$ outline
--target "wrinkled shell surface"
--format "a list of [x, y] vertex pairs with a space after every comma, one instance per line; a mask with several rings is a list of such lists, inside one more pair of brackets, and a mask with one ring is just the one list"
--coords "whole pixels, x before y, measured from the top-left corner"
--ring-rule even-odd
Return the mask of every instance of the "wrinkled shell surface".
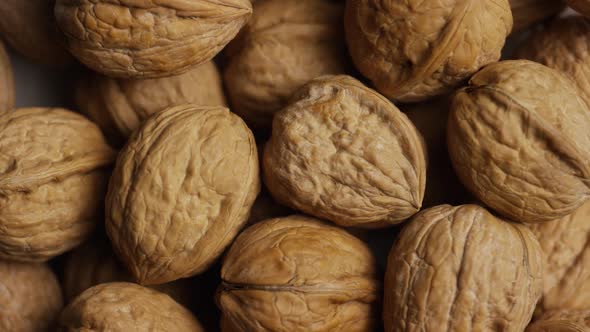
[[185, 72], [192, 67], [210, 60], [234, 37], [249, 18], [252, 12], [252, 4], [247, 0], [111, 0], [57, 0], [55, 13], [59, 27], [66, 36], [68, 48], [81, 62], [93, 69], [108, 76], [124, 78], [150, 78], [168, 76]]
[[566, 0], [567, 4], [575, 10], [579, 12], [579, 13], [588, 17], [590, 17], [590, 0]]
[[15, 99], [14, 80], [13, 71], [10, 59], [1, 41], [0, 43], [0, 113], [10, 110], [14, 109]]
[[498, 60], [506, 38], [512, 29], [512, 16], [508, 0], [411, 0], [407, 1], [351, 0], [346, 3], [345, 25], [348, 47], [353, 60], [359, 71], [373, 82], [379, 92], [392, 99], [405, 102], [419, 101], [448, 92], [483, 66]]
[[200, 332], [204, 330], [192, 313], [163, 293], [131, 283], [106, 283], [91, 288], [85, 291], [66, 307], [60, 316], [58, 331], [78, 332], [87, 331], [109, 331], [116, 332], [139, 331], [164, 331], [187, 332]]
[[420, 209], [424, 192], [426, 172], [426, 159], [421, 136], [406, 116], [385, 98], [349, 76], [326, 76], [311, 81], [296, 93], [291, 104], [276, 115], [274, 119], [272, 137], [265, 146], [264, 163], [265, 182], [273, 196], [280, 202], [309, 214], [346, 226], [381, 227], [398, 223], [411, 216]]
[[558, 310], [549, 312], [545, 314], [537, 320], [526, 329], [526, 332], [585, 332], [590, 331], [590, 310], [586, 309], [587, 310]]
[[541, 295], [543, 266], [541, 249], [532, 232], [522, 225], [510, 223], [496, 218], [483, 208], [475, 205], [456, 206], [442, 205], [421, 212], [405, 226], [390, 253], [385, 277], [384, 318], [386, 332], [397, 331], [523, 331], [531, 318], [537, 301]]
[[29, 108], [3, 113], [0, 117], [0, 257], [5, 259], [27, 261], [45, 261], [76, 246], [85, 240], [94, 228], [102, 207], [108, 179], [108, 167], [115, 160], [115, 153], [106, 143], [104, 138], [98, 127], [81, 115], [61, 109]]
[[472, 77], [468, 87], [460, 91], [455, 95], [449, 120], [448, 137], [449, 152], [457, 174], [464, 184], [484, 203], [512, 220], [526, 222], [537, 222], [557, 219], [569, 214], [584, 203], [590, 193], [590, 111], [580, 96], [577, 88], [561, 73], [539, 64], [528, 61], [504, 61], [487, 67]]
[[242, 120], [225, 108], [184, 105], [165, 110], [148, 119], [132, 137], [120, 154], [110, 183], [107, 198], [106, 229], [116, 252], [140, 284], [158, 284], [193, 275], [203, 271], [215, 260], [230, 243], [247, 220], [252, 205], [260, 189], [258, 158], [253, 136]]
[[296, 0], [271, 0], [257, 3], [254, 9], [254, 15], [239, 38], [231, 44], [229, 61], [224, 74], [227, 89], [235, 112], [245, 119], [250, 126], [262, 129], [270, 129], [274, 113], [284, 106], [295, 91], [310, 80], [322, 75], [344, 73], [346, 65], [346, 51], [343, 28], [343, 3], [327, 0], [304, 1]]
[[225, 257], [221, 273], [223, 282], [218, 293], [218, 303], [223, 313], [222, 331], [303, 331], [372, 331], [374, 324], [373, 312], [379, 287], [376, 280], [374, 259], [366, 244], [343, 230], [325, 224], [311, 218], [300, 216], [290, 216], [283, 218], [273, 219], [259, 223], [249, 228], [238, 237]]
[[513, 31], [519, 31], [527, 28], [534, 24], [556, 15], [565, 9], [565, 3], [561, 0], [509, 0], [511, 6], [514, 22], [514, 27]]

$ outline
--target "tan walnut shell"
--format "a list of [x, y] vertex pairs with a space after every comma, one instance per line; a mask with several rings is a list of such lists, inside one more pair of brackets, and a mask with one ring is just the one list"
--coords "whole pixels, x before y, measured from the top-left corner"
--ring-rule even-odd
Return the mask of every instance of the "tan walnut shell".
[[415, 214], [421, 208], [426, 178], [426, 158], [421, 136], [407, 117], [385, 98], [349, 76], [325, 76], [310, 81], [295, 94], [290, 104], [274, 117], [272, 137], [265, 146], [263, 167], [265, 182], [272, 195], [281, 203], [309, 214], [345, 226], [382, 227], [398, 223]]
[[230, 46], [228, 53], [228, 63], [224, 73], [224, 79], [233, 108], [232, 110], [245, 119], [248, 124], [254, 128], [262, 130], [270, 129], [273, 115], [287, 103], [291, 95], [304, 84], [318, 76], [330, 74], [343, 74], [347, 66], [346, 51], [343, 28], [343, 2], [324, 0], [303, 1], [299, 0], [270, 0], [256, 3], [253, 16], [239, 37]]
[[560, 218], [571, 213], [585, 202], [590, 194], [590, 111], [572, 82], [559, 72], [537, 63], [522, 60], [518, 61], [505, 61], [490, 65], [472, 77], [468, 86], [457, 93], [454, 98], [448, 126], [448, 148], [455, 170], [466, 187], [487, 205], [512, 220], [524, 222], [540, 222]]
[[572, 8], [577, 11], [581, 14], [587, 16], [585, 17], [590, 17], [590, 0], [566, 0], [566, 3]]
[[509, 0], [511, 6], [514, 22], [513, 32], [518, 32], [544, 20], [557, 15], [565, 9], [565, 3], [561, 0]]
[[101, 213], [109, 175], [108, 168], [115, 160], [115, 153], [106, 143], [102, 134], [97, 126], [81, 115], [61, 109], [29, 108], [3, 113], [0, 117], [0, 258], [23, 261], [45, 261], [79, 245], [90, 235]]
[[448, 0], [443, 2], [436, 0], [385, 1], [373, 0], [351, 0], [346, 2], [345, 25], [347, 44], [354, 63], [361, 73], [373, 82], [377, 90], [389, 98], [404, 102], [416, 102], [449, 92], [483, 66], [498, 60], [506, 38], [512, 29], [512, 16], [508, 0]]
[[413, 218], [403, 229], [389, 254], [385, 279], [384, 312], [385, 332], [400, 331], [493, 331], [518, 332], [523, 331], [530, 320], [542, 290], [543, 265], [541, 248], [531, 231], [523, 225], [506, 222], [495, 217], [483, 208], [476, 205], [465, 205], [459, 206], [441, 205], [423, 211]]
[[86, 290], [66, 307], [60, 315], [57, 331], [69, 332], [80, 331], [107, 331], [116, 332], [141, 331], [203, 332], [200, 324], [191, 312], [173, 300], [169, 296], [154, 290], [131, 283], [118, 282], [101, 284]]
[[190, 1], [170, 0], [153, 1], [149, 0], [57, 0], [55, 10], [58, 25], [66, 37], [68, 50], [83, 63], [96, 71], [111, 77], [128, 78], [152, 78], [180, 74], [192, 67], [212, 59], [234, 37], [249, 18], [252, 12], [252, 4], [247, 0], [194, 0]]
[[98, 124], [112, 141], [120, 145], [126, 141], [133, 131], [137, 129], [143, 121], [153, 114], [169, 107], [189, 103], [208, 106], [225, 106], [225, 99], [220, 75], [216, 66], [211, 60], [180, 75], [155, 79], [137, 80], [112, 79], [98, 74], [80, 81], [76, 89], [76, 103], [80, 111]]
[[567, 310], [569, 309], [551, 311], [546, 313], [537, 320], [527, 327], [526, 332], [586, 332], [590, 331], [590, 309], [573, 310]]
[[222, 332], [267, 331], [314, 332], [325, 331], [372, 331], [377, 322], [373, 314], [378, 296], [379, 284], [376, 278], [376, 265], [369, 248], [360, 240], [343, 230], [326, 224], [312, 218], [294, 215], [260, 222], [247, 229], [237, 238], [224, 259], [221, 272], [222, 284], [219, 289], [217, 301], [222, 311]]
[[193, 105], [182, 105], [157, 113], [146, 121], [140, 129], [136, 131], [120, 154], [109, 187], [106, 205], [106, 229], [116, 253], [139, 283], [148, 285], [163, 283], [194, 275], [203, 271], [215, 260], [230, 243], [247, 220], [252, 205], [260, 189], [259, 168], [255, 142], [251, 132], [240, 118], [222, 107], [209, 107]]
[[10, 59], [1, 41], [0, 43], [0, 114], [13, 109], [15, 104], [15, 99], [14, 80], [13, 71]]
[[0, 301], [1, 305], [0, 324], [0, 331], [21, 332], [29, 332], [50, 331], [62, 308], [63, 302], [60, 286], [55, 275], [46, 264], [37, 264], [0, 261]]

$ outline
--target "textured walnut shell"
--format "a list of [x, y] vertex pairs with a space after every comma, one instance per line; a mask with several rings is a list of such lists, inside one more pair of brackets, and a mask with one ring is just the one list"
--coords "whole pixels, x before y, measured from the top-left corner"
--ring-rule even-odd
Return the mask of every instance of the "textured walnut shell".
[[115, 160], [115, 152], [107, 145], [103, 136], [98, 127], [81, 115], [61, 109], [28, 108], [0, 114], [0, 258], [24, 261], [45, 261], [78, 245], [88, 237], [94, 228], [101, 211], [109, 174], [105, 168]]
[[507, 35], [511, 32], [513, 22], [508, 0], [451, 0], [442, 2], [437, 0], [411, 1], [396, 2], [373, 0], [351, 0], [346, 2], [345, 25], [348, 47], [353, 60], [359, 71], [373, 82], [379, 92], [392, 99], [405, 102], [421, 101], [448, 92], [483, 66], [498, 60]]
[[561, 73], [537, 63], [523, 61], [506, 61], [490, 65], [472, 77], [468, 87], [458, 92], [454, 98], [448, 126], [448, 145], [451, 158], [460, 180], [485, 204], [513, 220], [525, 222], [537, 222], [557, 219], [571, 213], [585, 202], [590, 194], [590, 111], [580, 96], [577, 88]]
[[76, 103], [81, 111], [95, 121], [112, 140], [120, 145], [125, 142], [134, 130], [138, 128], [143, 121], [153, 114], [169, 107], [189, 103], [210, 106], [222, 106], [226, 105], [220, 75], [215, 64], [209, 61], [181, 75], [155, 79], [139, 80], [119, 80], [97, 75], [80, 81], [76, 93]]
[[141, 331], [203, 332], [200, 324], [191, 312], [173, 300], [169, 296], [154, 290], [131, 283], [122, 283], [108, 283], [99, 285], [86, 290], [65, 308], [59, 317], [58, 331], [70, 332], [79, 331], [110, 331], [114, 332]]
[[224, 78], [234, 111], [243, 118], [248, 124], [257, 129], [270, 129], [273, 115], [284, 106], [295, 91], [310, 80], [321, 75], [344, 73], [347, 62], [343, 28], [343, 3], [327, 0], [302, 1], [298, 0], [271, 0], [258, 2], [254, 8], [254, 15], [239, 38], [230, 45], [228, 64], [224, 72]]
[[222, 284], [219, 290], [217, 302], [223, 313], [222, 331], [315, 331], [371, 331], [376, 322], [372, 315], [379, 287], [375, 277], [376, 267], [372, 254], [363, 242], [341, 229], [327, 225], [312, 218], [301, 216], [290, 216], [265, 221], [252, 226], [239, 235], [225, 257], [221, 272]]
[[442, 205], [421, 212], [405, 226], [389, 255], [385, 277], [384, 318], [386, 332], [397, 331], [523, 331], [530, 320], [542, 290], [542, 251], [532, 232], [523, 225], [510, 223], [498, 219], [483, 208], [475, 205], [456, 206]]
[[0, 316], [0, 331], [23, 332], [31, 332], [50, 331], [63, 305], [61, 290], [56, 277], [49, 267], [44, 264], [34, 264], [0, 261], [0, 301], [1, 305]]
[[590, 331], [590, 312], [589, 308], [584, 310], [559, 310], [548, 312], [526, 328], [526, 332], [586, 332]]
[[158, 284], [194, 275], [206, 269], [230, 243], [247, 220], [252, 205], [260, 189], [258, 158], [254, 139], [251, 132], [240, 118], [222, 107], [210, 107], [191, 105], [184, 105], [170, 108], [149, 118], [140, 129], [136, 131], [120, 154], [110, 183], [107, 198], [106, 229], [116, 252], [135, 278], [142, 284]]
[[15, 101], [14, 80], [12, 67], [10, 59], [1, 41], [0, 43], [0, 113], [10, 110], [14, 108]]
[[290, 104], [274, 117], [272, 137], [265, 146], [264, 169], [265, 182], [270, 192], [279, 202], [314, 216], [332, 221], [344, 226], [381, 227], [402, 222], [420, 209], [424, 192], [426, 172], [426, 159], [421, 136], [406, 116], [385, 98], [349, 76], [324, 76], [311, 81], [295, 94]]
[[590, 17], [590, 0], [566, 0], [566, 3], [572, 8], [581, 14]]
[[57, 0], [55, 10], [58, 25], [66, 37], [67, 47], [80, 61], [94, 70], [109, 76], [123, 78], [152, 78], [180, 74], [192, 67], [212, 59], [234, 37], [249, 18], [252, 12], [252, 4], [247, 0], [163, 0], [159, 1], [145, 0]]
[[509, 0], [512, 11], [514, 22], [514, 26], [513, 31], [516, 32], [526, 29], [536, 23], [557, 15], [565, 9], [565, 3], [561, 0]]

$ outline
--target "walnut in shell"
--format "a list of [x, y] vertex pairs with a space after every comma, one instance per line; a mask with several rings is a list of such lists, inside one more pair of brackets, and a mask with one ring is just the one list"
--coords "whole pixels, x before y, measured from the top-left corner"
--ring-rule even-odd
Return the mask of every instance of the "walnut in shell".
[[98, 127], [81, 115], [62, 109], [28, 108], [0, 114], [0, 259], [27, 261], [45, 261], [82, 243], [91, 233], [100, 217], [109, 174], [108, 168], [115, 160], [115, 153], [107, 144]]
[[526, 222], [540, 222], [560, 218], [571, 213], [585, 202], [590, 194], [590, 111], [576, 88], [569, 79], [557, 71], [533, 62], [523, 60], [519, 61], [506, 61], [490, 65], [472, 77], [468, 87], [459, 91], [454, 98], [448, 126], [448, 147], [454, 167], [463, 183], [484, 203], [512, 220]]
[[324, 76], [311, 81], [295, 94], [290, 104], [274, 117], [272, 137], [265, 146], [263, 167], [266, 185], [271, 193], [279, 202], [314, 216], [332, 221], [342, 226], [382, 227], [398, 223], [413, 215], [420, 209], [425, 187], [426, 159], [421, 136], [407, 117], [385, 98], [349, 76]]
[[590, 17], [590, 0], [566, 0], [566, 2], [570, 7], [579, 12], [579, 13], [588, 17]]
[[101, 284], [86, 290], [66, 307], [60, 315], [57, 331], [109, 331], [116, 332], [139, 331], [164, 331], [187, 332], [203, 332], [201, 325], [191, 312], [165, 294], [136, 284], [119, 282]]
[[148, 285], [163, 283], [194, 275], [206, 269], [230, 243], [247, 220], [252, 205], [260, 189], [258, 160], [255, 142], [251, 132], [240, 118], [222, 107], [209, 107], [193, 105], [182, 105], [157, 113], [146, 121], [132, 136], [120, 155], [110, 182], [106, 205], [107, 209], [106, 228], [116, 253], [139, 283]]
[[523, 331], [531, 318], [537, 301], [541, 295], [543, 270], [542, 251], [532, 232], [525, 225], [509, 223], [495, 217], [483, 208], [476, 205], [466, 205], [458, 206], [443, 205], [422, 211], [405, 226], [389, 255], [385, 279], [384, 312], [385, 331], [493, 331], [518, 332]]
[[15, 101], [14, 80], [12, 67], [10, 59], [1, 41], [0, 43], [0, 113], [10, 110], [14, 108]]
[[590, 331], [590, 309], [580, 310], [569, 310], [565, 309], [563, 310], [557, 310], [546, 313], [533, 323], [527, 327], [526, 332], [585, 332]]
[[68, 50], [83, 63], [93, 69], [108, 76], [123, 78], [152, 78], [180, 74], [192, 67], [212, 59], [234, 37], [249, 18], [252, 12], [252, 6], [249, 0], [193, 0], [189, 1], [169, 0], [153, 1], [147, 0], [57, 0], [55, 10], [58, 25], [66, 37]]
[[327, 225], [317, 220], [302, 216], [291, 216], [260, 222], [244, 231], [235, 241], [224, 260], [221, 273], [223, 283], [219, 289], [217, 301], [222, 311], [222, 331], [242, 332], [251, 331], [371, 331], [376, 322], [373, 316], [379, 285], [376, 279], [376, 266], [371, 252], [363, 242], [341, 229]]
[[346, 2], [345, 22], [346, 38], [352, 59], [359, 71], [373, 82], [379, 92], [392, 99], [405, 102], [420, 101], [449, 92], [483, 66], [498, 60], [506, 38], [512, 29], [513, 20], [508, 0], [448, 0], [443, 2], [436, 0], [384, 1], [373, 0], [350, 0]]
[[514, 22], [514, 26], [513, 31], [516, 32], [523, 30], [535, 24], [558, 14], [564, 10], [566, 4], [561, 0], [509, 0], [511, 6]]

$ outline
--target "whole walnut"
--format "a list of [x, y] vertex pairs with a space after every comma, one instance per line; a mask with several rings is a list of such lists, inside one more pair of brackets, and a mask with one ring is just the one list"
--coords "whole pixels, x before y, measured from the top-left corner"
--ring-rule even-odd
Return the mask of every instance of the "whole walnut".
[[386, 331], [523, 331], [530, 320], [542, 290], [542, 279], [543, 265], [541, 248], [531, 231], [523, 225], [506, 222], [495, 217], [483, 208], [476, 205], [466, 205], [458, 206], [442, 205], [422, 211], [404, 227], [389, 254], [386, 273], [383, 317]]
[[526, 328], [526, 332], [585, 332], [590, 331], [590, 309], [581, 310], [567, 310], [567, 309], [548, 312]]
[[512, 11], [514, 22], [514, 26], [513, 31], [516, 32], [523, 30], [535, 24], [558, 14], [564, 10], [566, 4], [561, 0], [509, 0]]
[[379, 290], [374, 259], [368, 247], [360, 240], [341, 229], [330, 226], [312, 218], [294, 215], [260, 222], [249, 228], [239, 235], [224, 259], [221, 273], [222, 283], [218, 292], [217, 301], [222, 313], [222, 331], [349, 331], [372, 331], [377, 322], [373, 315]]
[[182, 105], [157, 113], [146, 121], [133, 135], [120, 153], [109, 187], [106, 205], [106, 229], [116, 253], [139, 283], [147, 285], [163, 283], [191, 276], [204, 271], [227, 247], [247, 220], [252, 205], [260, 189], [259, 166], [255, 142], [251, 132], [240, 118], [222, 107], [211, 107], [192, 105]]
[[533, 62], [523, 60], [519, 61], [505, 61], [490, 65], [472, 77], [467, 87], [459, 91], [454, 97], [448, 127], [448, 144], [450, 156], [457, 174], [464, 184], [484, 203], [512, 220], [524, 222], [538, 222], [556, 219], [571, 213], [585, 202], [590, 194], [590, 110], [581, 97], [578, 90], [569, 79], [557, 71]]
[[95, 75], [80, 81], [77, 87], [76, 96], [76, 103], [81, 111], [87, 115], [99, 125], [112, 141], [121, 146], [139, 125], [152, 114], [172, 106], [190, 103], [209, 106], [222, 106], [226, 104], [220, 75], [216, 66], [211, 60], [181, 75], [154, 79], [138, 80], [118, 80], [99, 75]]
[[436, 0], [383, 1], [377, 0], [348, 0], [346, 4], [345, 21], [346, 38], [353, 61], [360, 72], [373, 82], [379, 92], [392, 99], [404, 102], [416, 102], [449, 92], [482, 67], [499, 59], [507, 36], [511, 32], [513, 23], [509, 0], [448, 0], [443, 2]]
[[78, 331], [109, 331], [113, 332], [142, 331], [164, 331], [187, 332], [203, 332], [201, 325], [191, 312], [163, 293], [131, 283], [118, 282], [101, 284], [86, 290], [66, 307], [62, 312], [59, 318], [57, 331], [71, 332]]
[[342, 2], [327, 0], [302, 1], [298, 0], [268, 0], [255, 3], [253, 16], [238, 39], [230, 44], [228, 64], [224, 72], [224, 80], [235, 112], [254, 128], [262, 130], [270, 129], [273, 115], [284, 106], [295, 91], [310, 80], [320, 75], [344, 73], [347, 63], [343, 26], [343, 12], [344, 6]]
[[45, 261], [79, 245], [91, 234], [101, 213], [109, 175], [108, 168], [115, 160], [115, 153], [107, 144], [98, 127], [81, 115], [62, 109], [26, 108], [0, 114], [0, 258], [23, 261]]
[[12, 67], [10, 59], [1, 41], [0, 42], [0, 113], [10, 110], [14, 108], [15, 101], [14, 80]]
[[263, 162], [265, 182], [270, 192], [279, 202], [314, 216], [329, 220], [343, 226], [382, 227], [399, 223], [416, 213], [421, 207], [426, 177], [426, 158], [421, 136], [407, 117], [385, 98], [349, 76], [324, 76], [311, 81], [297, 92], [288, 106], [274, 117], [272, 136], [266, 145]]
[[572, 8], [581, 14], [590, 17], [590, 0], [566, 0], [566, 3]]
[[235, 36], [252, 14], [252, 6], [249, 0], [193, 0], [189, 1], [167, 0], [154, 1], [149, 0], [56, 0], [55, 13], [58, 25], [66, 37], [67, 47], [77, 59], [94, 70], [109, 76], [123, 78], [151, 78], [176, 75], [185, 72], [194, 66], [212, 59]]

